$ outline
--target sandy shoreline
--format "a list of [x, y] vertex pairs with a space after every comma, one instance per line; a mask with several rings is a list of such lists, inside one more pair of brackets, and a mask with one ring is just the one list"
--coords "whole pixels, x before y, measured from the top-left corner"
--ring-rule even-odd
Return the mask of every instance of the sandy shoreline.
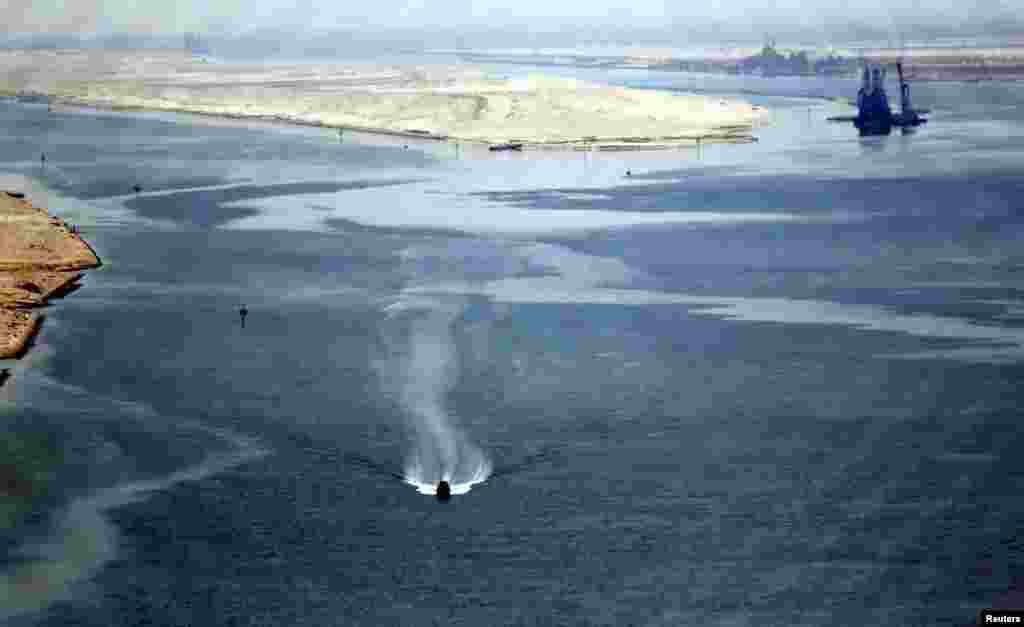
[[41, 50], [0, 50], [0, 94], [12, 96], [39, 95], [58, 103], [109, 109], [154, 110], [335, 128], [416, 138], [493, 144], [511, 141], [532, 145], [634, 145], [643, 149], [653, 143], [670, 144], [750, 140], [753, 126], [766, 118], [765, 110], [742, 101], [673, 92], [616, 87], [540, 75], [523, 78], [493, 78], [471, 65], [383, 65], [370, 63], [264, 64], [257, 65], [208, 63], [179, 51]]
[[865, 58], [875, 62], [891, 64], [902, 61], [910, 79], [917, 81], [960, 81], [967, 82], [990, 81], [1015, 81], [1024, 80], [1024, 46], [978, 48], [952, 47], [945, 48], [937, 47], [901, 49], [876, 49], [863, 51]]
[[59, 218], [51, 216], [43, 209], [35, 206], [20, 192], [0, 192], [0, 292], [0, 359], [17, 358], [25, 352], [32, 338], [37, 333], [43, 316], [31, 310], [45, 305], [50, 299], [59, 297], [76, 289], [83, 269], [98, 267], [101, 263], [94, 251], [75, 231], [73, 227]]
[[[839, 58], [812, 71], [776, 63], [769, 76], [843, 76], [859, 79], [863, 60], [888, 64], [902, 61], [908, 77], [916, 81], [1011, 81], [1024, 80], [1024, 45], [1009, 44], [1004, 46], [916, 46], [893, 48], [858, 47], [850, 48], [819, 48], [812, 46], [782, 47], [781, 55], [804, 52], [812, 63], [834, 56]], [[526, 62], [569, 67], [614, 69], [644, 69], [654, 71], [756, 75], [764, 75], [764, 59], [751, 64], [753, 58], [761, 56], [763, 48], [759, 46], [692, 49], [621, 48], [601, 51], [540, 49], [536, 50], [432, 50], [428, 54], [453, 56], [472, 63], [520, 64]]]

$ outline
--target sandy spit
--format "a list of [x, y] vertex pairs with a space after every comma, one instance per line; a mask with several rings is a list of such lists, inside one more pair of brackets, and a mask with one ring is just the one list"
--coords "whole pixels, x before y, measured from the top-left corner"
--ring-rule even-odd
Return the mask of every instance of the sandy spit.
[[679, 144], [750, 137], [753, 126], [765, 118], [765, 111], [746, 102], [700, 95], [616, 87], [540, 75], [516, 78], [495, 78], [472, 66], [428, 65], [386, 65], [370, 63], [263, 64], [213, 63], [175, 51], [46, 50], [0, 50], [0, 95], [44, 95], [56, 102], [107, 108], [170, 111], [368, 131], [436, 139], [486, 143], [521, 142], [527, 145], [583, 144], [597, 148], [604, 143], [635, 144], [639, 149], [652, 142]]

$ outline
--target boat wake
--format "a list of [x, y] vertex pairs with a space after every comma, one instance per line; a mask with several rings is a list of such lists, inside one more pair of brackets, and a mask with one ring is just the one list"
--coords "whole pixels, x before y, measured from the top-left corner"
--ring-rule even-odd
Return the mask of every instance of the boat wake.
[[409, 418], [411, 449], [404, 467], [404, 481], [426, 495], [434, 495], [439, 481], [447, 481], [453, 494], [462, 495], [491, 476], [492, 465], [486, 454], [457, 427], [445, 407], [445, 396], [454, 383], [458, 373], [458, 365], [451, 327], [463, 310], [463, 306], [429, 299], [417, 299], [411, 302], [397, 302], [388, 309], [389, 318], [409, 321], [408, 343], [399, 350], [396, 356], [380, 364], [379, 371], [396, 389]]
[[492, 469], [490, 462], [481, 455], [480, 459], [466, 465], [466, 469], [459, 469], [454, 472], [446, 471], [438, 478], [437, 474], [429, 470], [416, 459], [412, 459], [406, 467], [404, 479], [405, 483], [414, 487], [420, 494], [432, 496], [436, 494], [438, 480], [446, 481], [450, 486], [451, 495], [463, 495], [469, 492], [473, 486], [483, 482], [490, 477]]

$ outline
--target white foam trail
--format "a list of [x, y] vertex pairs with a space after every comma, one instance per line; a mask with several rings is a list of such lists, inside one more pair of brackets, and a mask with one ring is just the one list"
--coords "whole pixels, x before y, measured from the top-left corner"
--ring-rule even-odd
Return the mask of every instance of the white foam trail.
[[[391, 319], [405, 313], [412, 314], [408, 351], [398, 363], [396, 382], [402, 403], [409, 415], [412, 439], [412, 449], [405, 465], [405, 481], [423, 494], [434, 495], [438, 480], [448, 481], [453, 494], [464, 494], [490, 476], [492, 465], [486, 454], [455, 426], [445, 407], [445, 398], [458, 374], [458, 363], [450, 327], [462, 311], [462, 304], [441, 303], [435, 299], [415, 297], [394, 303], [386, 309]], [[395, 361], [386, 365], [392, 370]]]
[[14, 567], [10, 572], [0, 573], [0, 620], [7, 620], [17, 616], [41, 610], [53, 602], [71, 597], [74, 587], [89, 579], [116, 556], [117, 548], [117, 530], [104, 515], [107, 511], [144, 500], [154, 493], [184, 482], [201, 480], [270, 453], [256, 441], [243, 435], [192, 423], [193, 428], [206, 431], [232, 445], [231, 452], [213, 455], [200, 463], [158, 479], [122, 483], [89, 496], [75, 499], [67, 506], [63, 518], [49, 540], [37, 545], [23, 547], [18, 553], [28, 561]]
[[[463, 495], [469, 492], [474, 485], [481, 483], [489, 477], [492, 470], [490, 462], [482, 458], [479, 463], [475, 465], [469, 474], [459, 479], [453, 479], [450, 475], [441, 478], [450, 483], [451, 493], [455, 495]], [[432, 496], [436, 494], [437, 481], [431, 482], [426, 479], [430, 476], [428, 471], [414, 460], [405, 469], [406, 474], [405, 482], [415, 487], [420, 494]]]

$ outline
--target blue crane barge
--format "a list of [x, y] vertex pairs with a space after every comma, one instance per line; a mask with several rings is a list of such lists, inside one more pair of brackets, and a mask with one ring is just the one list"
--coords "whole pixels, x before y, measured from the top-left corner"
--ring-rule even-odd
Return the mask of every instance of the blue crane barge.
[[885, 87], [885, 67], [865, 65], [862, 76], [862, 83], [857, 96], [858, 115], [854, 116], [842, 116], [830, 117], [828, 121], [852, 122], [862, 136], [869, 135], [889, 135], [894, 127], [905, 129], [913, 128], [925, 123], [927, 119], [920, 116], [928, 110], [915, 110], [911, 103], [909, 86], [905, 80], [901, 63], [896, 63], [900, 86], [900, 112], [892, 113]]

